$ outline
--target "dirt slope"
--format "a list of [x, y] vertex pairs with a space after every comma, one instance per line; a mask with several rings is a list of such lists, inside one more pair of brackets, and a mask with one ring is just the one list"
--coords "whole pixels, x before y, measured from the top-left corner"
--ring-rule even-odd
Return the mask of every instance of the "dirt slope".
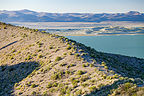
[[91, 48], [84, 45], [68, 39], [64, 37], [52, 34], [49, 34], [44, 32], [40, 32], [36, 29], [30, 29], [23, 27], [14, 26], [2, 23], [0, 23], [0, 95], [5, 96], [13, 95], [16, 96], [37, 96], [35, 95], [42, 96], [71, 96], [84, 95], [99, 96], [116, 95], [125, 95], [130, 96], [134, 94], [141, 96], [144, 94], [143, 82], [144, 76], [144, 60], [138, 58], [123, 56], [119, 55], [109, 54], [98, 52]]

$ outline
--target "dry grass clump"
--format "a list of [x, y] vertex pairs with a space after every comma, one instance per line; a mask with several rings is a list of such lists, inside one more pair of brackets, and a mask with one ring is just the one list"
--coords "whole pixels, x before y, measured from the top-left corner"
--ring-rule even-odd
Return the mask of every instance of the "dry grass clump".
[[55, 61], [59, 61], [63, 59], [59, 56], [57, 57], [56, 57]]

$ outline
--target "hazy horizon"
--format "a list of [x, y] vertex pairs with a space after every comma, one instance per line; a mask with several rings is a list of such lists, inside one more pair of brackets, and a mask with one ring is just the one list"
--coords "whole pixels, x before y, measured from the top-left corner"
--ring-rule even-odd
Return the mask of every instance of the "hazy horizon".
[[[51, 13], [81, 13], [86, 14], [84, 13], [88, 14], [86, 13], [91, 14], [99, 14], [106, 13], [110, 14], [117, 13], [127, 13], [131, 11], [135, 11], [136, 10], [130, 10], [126, 12], [98, 12], [96, 13], [92, 12], [94, 13], [90, 12], [89, 13], [87, 12], [49, 12], [41, 11], [37, 11], [29, 9], [25, 9], [11, 10], [1, 10], [0, 8], [0, 11], [16, 11], [27, 10], [36, 12], [40, 12]], [[136, 11], [136, 12], [144, 13], [144, 12]]]
[[144, 1], [142, 0], [3, 0], [3, 1], [1, 0], [0, 6], [0, 10], [10, 10], [8, 11], [19, 10], [26, 9], [39, 12], [57, 13], [125, 13], [131, 11], [138, 11], [143, 13], [144, 11], [144, 5], [143, 7]]

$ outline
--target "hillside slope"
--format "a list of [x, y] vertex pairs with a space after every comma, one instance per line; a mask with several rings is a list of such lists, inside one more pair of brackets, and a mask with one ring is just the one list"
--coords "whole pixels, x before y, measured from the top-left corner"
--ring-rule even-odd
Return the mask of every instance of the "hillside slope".
[[27, 29], [29, 28], [15, 26], [3, 23], [0, 23], [0, 96], [8, 96], [12, 95], [17, 96], [21, 95], [24, 96], [37, 96], [35, 95], [42, 96], [75, 96], [79, 95], [94, 96], [105, 96], [109, 95], [126, 96], [144, 96], [144, 81], [143, 83], [144, 77], [144, 59], [139, 59], [139, 58], [110, 54], [98, 52], [93, 49], [84, 45], [68, 39], [64, 37], [43, 32], [40, 32], [36, 29]]

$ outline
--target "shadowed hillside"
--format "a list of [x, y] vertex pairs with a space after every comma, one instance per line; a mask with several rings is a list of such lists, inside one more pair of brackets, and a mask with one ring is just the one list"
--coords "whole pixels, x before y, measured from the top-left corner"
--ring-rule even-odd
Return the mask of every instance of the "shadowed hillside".
[[8, 66], [9, 65], [1, 65], [0, 68], [0, 78], [1, 76], [0, 81], [0, 87], [1, 85], [0, 91], [1, 95], [9, 95], [13, 92], [13, 88], [14, 86], [18, 86], [18, 83], [25, 78], [31, 73], [35, 70], [36, 70], [36, 66], [37, 68], [39, 64], [35, 62], [21, 62], [21, 63]]
[[32, 96], [82, 96], [80, 95], [87, 96], [132, 96], [144, 96], [144, 81], [143, 83], [144, 77], [144, 59], [140, 59], [138, 58], [119, 55], [105, 53], [99, 52], [91, 48], [72, 40], [70, 40], [64, 37], [56, 35], [43, 32], [40, 32], [36, 29], [30, 29], [23, 27], [14, 26], [9, 24], [0, 23], [0, 87], [0, 95], [5, 96], [20, 96], [18, 95], [27, 96], [25, 95]]

